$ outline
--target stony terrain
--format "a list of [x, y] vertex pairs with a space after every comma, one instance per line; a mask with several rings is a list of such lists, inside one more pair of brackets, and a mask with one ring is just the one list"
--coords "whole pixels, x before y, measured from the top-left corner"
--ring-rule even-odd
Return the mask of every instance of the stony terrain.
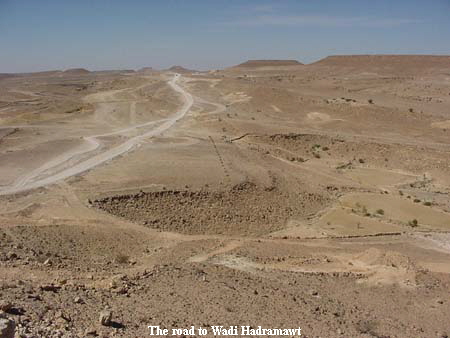
[[252, 60], [227, 69], [199, 73], [176, 65], [165, 72], [152, 69], [95, 72], [83, 69], [25, 74], [0, 74], [0, 337], [146, 337], [148, 324], [171, 328], [247, 325], [268, 328], [302, 328], [303, 337], [448, 337], [450, 304], [450, 77], [450, 56], [370, 56], [334, 56], [306, 65], [290, 60]]

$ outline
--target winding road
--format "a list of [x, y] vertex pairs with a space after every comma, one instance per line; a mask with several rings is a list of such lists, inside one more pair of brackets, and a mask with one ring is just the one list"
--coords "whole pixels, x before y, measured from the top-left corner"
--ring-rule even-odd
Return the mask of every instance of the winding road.
[[[183, 106], [174, 114], [168, 118], [156, 121], [152, 121], [129, 127], [109, 133], [98, 135], [83, 137], [86, 145], [80, 149], [76, 149], [54, 158], [40, 167], [35, 169], [19, 178], [12, 184], [0, 189], [0, 195], [6, 195], [13, 194], [49, 185], [84, 172], [130, 151], [146, 138], [157, 136], [168, 130], [179, 120], [185, 116], [192, 106], [194, 101], [193, 97], [180, 86], [177, 83], [181, 76], [180, 74], [175, 74], [173, 78], [168, 81], [169, 86], [175, 91], [180, 94], [183, 100]], [[66, 163], [72, 161], [76, 158], [98, 149], [103, 143], [97, 138], [117, 134], [122, 134], [127, 131], [152, 125], [157, 123], [161, 123], [156, 127], [137, 136], [130, 138], [124, 142], [100, 153], [98, 153], [87, 159], [81, 161], [72, 166], [57, 170]]]

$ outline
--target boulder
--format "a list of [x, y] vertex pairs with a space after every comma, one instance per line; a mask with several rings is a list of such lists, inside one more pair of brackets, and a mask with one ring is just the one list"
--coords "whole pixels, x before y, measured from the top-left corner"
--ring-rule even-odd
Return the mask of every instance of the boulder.
[[6, 318], [0, 318], [0, 337], [3, 338], [14, 338], [15, 332], [15, 323], [13, 320]]
[[106, 326], [110, 326], [111, 324], [112, 316], [112, 312], [108, 310], [105, 310], [100, 312], [99, 321], [101, 325]]

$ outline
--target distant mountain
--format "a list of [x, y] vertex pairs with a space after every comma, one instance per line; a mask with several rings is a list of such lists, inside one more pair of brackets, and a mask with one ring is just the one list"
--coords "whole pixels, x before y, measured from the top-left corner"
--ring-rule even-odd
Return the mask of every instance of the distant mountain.
[[138, 70], [140, 72], [153, 71], [155, 70], [151, 67], [143, 67]]
[[92, 73], [90, 71], [83, 68], [72, 68], [74, 69], [69, 69], [64, 71], [63, 73], [65, 74], [76, 75], [84, 75]]
[[291, 66], [298, 66], [303, 65], [303, 64], [296, 60], [249, 60], [245, 62], [233, 67], [245, 68], [270, 67]]
[[426, 55], [337, 55], [335, 56], [329, 56], [316, 62], [310, 64], [307, 66], [316, 66], [336, 68], [358, 69], [368, 71], [392, 71], [396, 73], [402, 72], [415, 73], [436, 69], [450, 69], [450, 56]]
[[50, 70], [48, 71], [31, 72], [17, 73], [4, 73], [0, 74], [0, 78], [15, 77], [31, 76], [36, 77], [42, 77], [53, 76], [57, 75], [62, 74], [62, 71], [58, 70]]
[[137, 72], [141, 74], [150, 74], [148, 75], [158, 72], [158, 71], [151, 67], [144, 67], [140, 69]]
[[6, 78], [17, 76], [16, 74], [8, 73], [0, 73], [0, 80]]
[[174, 66], [173, 66], [166, 70], [173, 72], [180, 73], [193, 73], [197, 72], [196, 70], [192, 70], [185, 68], [181, 66], [176, 65]]

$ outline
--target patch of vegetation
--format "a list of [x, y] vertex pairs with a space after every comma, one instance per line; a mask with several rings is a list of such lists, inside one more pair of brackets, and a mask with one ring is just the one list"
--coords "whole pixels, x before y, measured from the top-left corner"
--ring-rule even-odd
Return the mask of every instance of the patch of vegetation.
[[376, 212], [376, 214], [383, 215], [385, 214], [383, 213], [385, 213], [383, 209], [377, 209]]
[[63, 112], [66, 114], [70, 114], [78, 112], [81, 112], [82, 111], [82, 107], [78, 107], [78, 108], [73, 109]]
[[116, 256], [115, 261], [116, 263], [121, 264], [127, 264], [129, 261], [129, 256], [122, 254], [120, 254]]
[[423, 203], [425, 206], [432, 206], [432, 202], [428, 201], [427, 201]]
[[416, 198], [412, 201], [415, 203], [420, 203], [421, 201], [421, 200]]
[[364, 216], [368, 217], [372, 216], [371, 215], [370, 211], [369, 213], [367, 207], [357, 202], [355, 205], [356, 209], [352, 209], [352, 213], [353, 212], [360, 214]]
[[417, 219], [414, 219], [410, 221], [409, 220], [408, 225], [412, 227], [416, 227], [418, 226], [418, 222]]
[[305, 162], [304, 158], [300, 157], [291, 157], [290, 160], [292, 162], [301, 162], [301, 163]]
[[358, 162], [362, 164], [365, 163], [365, 160], [361, 158], [357, 161], [360, 161]]
[[340, 170], [341, 169], [350, 169], [352, 168], [352, 164], [351, 162], [347, 162], [349, 163], [342, 164], [336, 167], [336, 169]]
[[368, 103], [371, 104], [373, 104], [373, 102], [374, 104], [373, 99], [368, 99]]
[[377, 324], [375, 321], [367, 320], [360, 320], [356, 325], [356, 329], [362, 334], [369, 335], [375, 337], [380, 337], [380, 336], [377, 332]]
[[321, 148], [323, 149], [321, 150], [325, 151], [328, 151], [329, 149], [329, 147], [325, 146]]

